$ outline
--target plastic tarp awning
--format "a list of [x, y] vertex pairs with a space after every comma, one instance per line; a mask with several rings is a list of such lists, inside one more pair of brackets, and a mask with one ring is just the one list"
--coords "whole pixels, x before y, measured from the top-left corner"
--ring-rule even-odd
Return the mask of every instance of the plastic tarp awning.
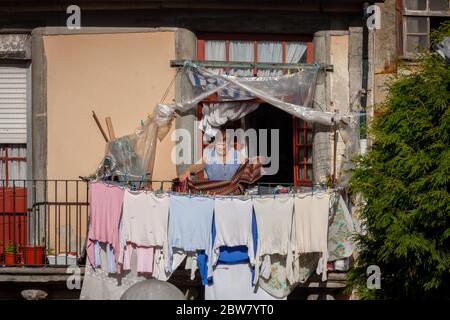
[[[159, 103], [145, 123], [132, 134], [109, 142], [106, 148], [106, 157], [97, 171], [97, 176], [101, 178], [112, 175], [127, 177], [151, 177], [155, 158], [157, 137], [161, 140], [168, 132], [176, 112], [180, 113], [194, 107], [211, 95], [216, 94], [219, 101], [243, 101], [258, 98], [294, 116], [310, 122], [334, 127], [339, 130], [346, 147], [344, 154], [343, 165], [347, 170], [352, 168], [351, 158], [357, 151], [357, 131], [358, 125], [353, 113], [343, 114], [317, 110], [311, 108], [314, 96], [317, 76], [319, 68], [306, 68], [294, 73], [275, 77], [237, 77], [211, 71], [205, 68], [197, 66], [191, 63], [186, 63], [182, 70], [188, 75], [191, 83], [198, 93], [193, 99], [167, 104]], [[124, 159], [124, 152], [128, 153]]]

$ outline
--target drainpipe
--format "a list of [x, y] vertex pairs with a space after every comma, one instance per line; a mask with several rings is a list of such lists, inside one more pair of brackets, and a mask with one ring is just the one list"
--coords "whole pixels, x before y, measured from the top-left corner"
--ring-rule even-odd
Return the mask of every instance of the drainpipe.
[[368, 44], [369, 30], [367, 26], [367, 20], [368, 16], [367, 9], [369, 3], [365, 1], [363, 8], [363, 25], [362, 62], [362, 93], [360, 97], [361, 112], [359, 120], [360, 122], [360, 128], [363, 128], [360, 131], [360, 148], [361, 154], [365, 153], [367, 146], [367, 137], [366, 126], [367, 122], [366, 111], [367, 104], [368, 82], [368, 67], [369, 59]]

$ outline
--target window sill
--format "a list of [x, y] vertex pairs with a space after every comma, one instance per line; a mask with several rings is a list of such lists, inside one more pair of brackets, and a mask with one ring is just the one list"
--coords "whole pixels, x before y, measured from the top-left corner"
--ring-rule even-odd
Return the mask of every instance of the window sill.
[[418, 59], [407, 56], [398, 56], [398, 58], [404, 65], [411, 66], [417, 66], [418, 64]]

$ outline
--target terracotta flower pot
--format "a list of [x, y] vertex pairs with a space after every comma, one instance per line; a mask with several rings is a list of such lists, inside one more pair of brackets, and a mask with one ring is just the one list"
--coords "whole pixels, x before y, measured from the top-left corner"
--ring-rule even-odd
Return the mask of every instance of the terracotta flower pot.
[[23, 263], [26, 265], [40, 265], [44, 264], [44, 258], [45, 246], [22, 246], [21, 251], [23, 259]]
[[18, 253], [16, 253], [15, 258], [14, 260], [14, 253], [5, 252], [4, 255], [4, 263], [6, 266], [15, 265], [19, 263], [20, 259], [20, 257]]

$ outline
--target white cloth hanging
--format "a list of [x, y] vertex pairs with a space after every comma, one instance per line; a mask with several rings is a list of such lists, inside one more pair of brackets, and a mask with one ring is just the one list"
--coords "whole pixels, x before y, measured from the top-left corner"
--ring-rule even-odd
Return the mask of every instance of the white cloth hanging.
[[308, 193], [296, 195], [294, 207], [295, 216], [296, 250], [296, 265], [298, 262], [298, 255], [302, 253], [316, 252], [320, 252], [322, 255], [320, 259], [316, 270], [317, 274], [322, 274], [322, 279], [324, 282], [327, 278], [327, 262], [328, 258], [327, 243], [328, 228], [330, 201], [330, 195], [327, 193], [315, 192], [312, 194]]
[[[154, 259], [155, 246], [157, 251], [167, 251], [167, 236], [168, 214], [169, 209], [168, 196], [165, 194], [157, 195], [152, 192], [134, 191], [127, 189], [124, 194], [120, 236], [120, 250], [119, 261], [123, 266], [124, 270], [130, 270], [130, 252], [133, 248], [132, 244], [135, 246], [138, 253], [138, 271], [153, 272], [155, 267], [154, 264], [164, 263], [163, 257], [159, 255], [157, 260]], [[161, 269], [161, 266], [156, 265], [156, 269]], [[143, 261], [144, 259], [150, 261]]]
[[219, 256], [219, 250], [221, 246], [226, 246], [230, 247], [239, 246], [247, 246], [250, 263], [254, 264], [254, 258], [255, 254], [253, 248], [252, 223], [252, 217], [253, 207], [251, 199], [241, 200], [242, 199], [217, 198], [215, 200], [214, 214], [216, 233], [213, 248], [212, 264], [215, 265]]
[[125, 241], [129, 241], [139, 245], [150, 246], [158, 246], [162, 247], [167, 245], [167, 227], [168, 221], [169, 203], [167, 194], [158, 195], [152, 192], [134, 191], [127, 189], [124, 195], [122, 218], [123, 224], [121, 242]]
[[231, 102], [225, 102], [221, 103], [203, 103], [203, 107], [202, 111], [203, 117], [199, 125], [200, 129], [205, 132], [205, 134], [211, 137], [214, 137], [222, 126], [229, 121], [234, 121], [242, 118], [248, 114], [254, 111], [259, 107], [259, 103]]
[[284, 300], [287, 298], [278, 299], [269, 294], [257, 286], [256, 287], [252, 285], [252, 274], [248, 263], [242, 263], [244, 264], [218, 265], [213, 271], [214, 283], [210, 285], [205, 286], [205, 300]]
[[279, 195], [275, 197], [270, 196], [253, 199], [253, 203], [257, 222], [258, 236], [258, 241], [256, 257], [254, 283], [256, 284], [260, 275], [267, 279], [270, 277], [271, 269], [271, 255], [278, 254], [286, 257], [286, 276], [290, 283], [294, 283], [293, 256], [295, 249], [295, 233], [293, 233], [293, 212], [294, 200], [292, 196], [288, 195]]
[[[175, 196], [170, 196], [169, 205], [168, 246], [168, 257], [166, 265], [166, 272], [172, 272], [178, 266], [173, 259], [174, 253], [179, 252], [180, 254], [185, 253], [190, 256], [195, 255], [198, 250], [204, 250], [208, 258], [208, 277], [212, 276], [211, 258], [212, 244], [212, 224], [214, 208], [214, 200], [206, 197], [197, 197]], [[189, 260], [186, 267], [191, 269], [193, 274], [196, 268], [196, 262]]]

